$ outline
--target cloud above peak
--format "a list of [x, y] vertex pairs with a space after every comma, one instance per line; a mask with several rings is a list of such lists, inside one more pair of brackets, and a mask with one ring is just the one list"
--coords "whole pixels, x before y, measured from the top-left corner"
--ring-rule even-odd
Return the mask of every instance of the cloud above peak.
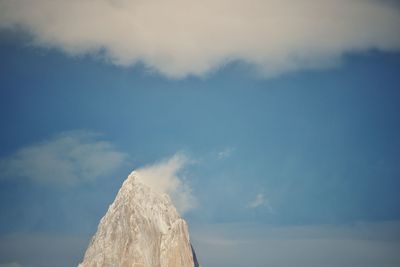
[[90, 54], [101, 57], [114, 64], [122, 66], [131, 66], [141, 62], [151, 70], [173, 78], [180, 78], [190, 75], [205, 75], [232, 61], [241, 61], [253, 66], [265, 76], [271, 76], [302, 69], [325, 68], [337, 63], [344, 53], [372, 49], [387, 51], [394, 51], [400, 49], [400, 36], [397, 29], [400, 24], [400, 12], [398, 7], [387, 2], [368, 0], [216, 0], [139, 0], [135, 1], [121, 0], [100, 0], [94, 1], [82, 0], [28, 0], [14, 1], [0, 0], [0, 28], [6, 29], [21, 28], [31, 33], [35, 45], [45, 47], [57, 48], [71, 55], [81, 55]]
[[196, 200], [192, 193], [191, 187], [182, 174], [183, 169], [191, 162], [184, 154], [177, 153], [171, 157], [155, 163], [135, 170], [135, 172], [143, 183], [147, 185], [157, 192], [167, 194], [170, 196], [178, 211], [182, 214], [194, 208], [196, 203]]

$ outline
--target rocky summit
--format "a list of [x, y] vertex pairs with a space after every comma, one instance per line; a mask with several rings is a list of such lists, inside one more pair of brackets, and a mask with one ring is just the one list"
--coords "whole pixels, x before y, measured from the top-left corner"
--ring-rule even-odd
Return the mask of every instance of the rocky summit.
[[196, 256], [190, 242], [187, 223], [181, 218], [168, 195], [156, 192], [142, 182], [139, 173], [132, 172], [124, 182], [115, 199], [100, 222], [96, 233], [92, 239], [85, 253], [83, 261], [77, 267], [199, 267]]

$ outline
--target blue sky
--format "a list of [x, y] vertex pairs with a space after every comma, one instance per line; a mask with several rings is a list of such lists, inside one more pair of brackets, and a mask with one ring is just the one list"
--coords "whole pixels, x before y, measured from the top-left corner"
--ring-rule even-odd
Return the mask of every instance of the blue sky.
[[[269, 5], [276, 13], [282, 28], [269, 28], [271, 21], [260, 23], [249, 14], [263, 18], [264, 14], [240, 1], [217, 21], [212, 11], [206, 23], [202, 20], [210, 2], [194, 11], [177, 0], [172, 1], [169, 8], [193, 30], [187, 34], [163, 10], [163, 4], [141, 8], [143, 14], [151, 14], [153, 24], [139, 14], [133, 15], [132, 25], [145, 25], [143, 29], [133, 28], [131, 34], [118, 34], [126, 29], [106, 0], [96, 7], [83, 3], [75, 14], [75, 7], [58, 0], [53, 5], [37, 0], [43, 17], [31, 11], [29, 2], [0, 1], [0, 31], [0, 267], [32, 266], [37, 267], [78, 265], [90, 238], [126, 176], [134, 169], [166, 168], [165, 177], [156, 179], [179, 180], [182, 187], [170, 191], [188, 221], [194, 245], [202, 265], [215, 267], [238, 266], [398, 266], [400, 262], [400, 211], [398, 190], [400, 186], [400, 104], [400, 41], [398, 28], [400, 17], [398, 6], [394, 2], [350, 1], [346, 4], [326, 0], [324, 5], [337, 8], [330, 11], [316, 1], [302, 1], [293, 10], [273, 1], [253, 2], [264, 9]], [[320, 16], [312, 17], [298, 28], [286, 26], [297, 22], [296, 15], [310, 15], [306, 4], [313, 5]], [[110, 12], [109, 27], [91, 25], [102, 12]], [[180, 15], [181, 10], [198, 13], [194, 20]], [[130, 4], [120, 1], [117, 8], [131, 10]], [[206, 37], [223, 32], [210, 43]], [[253, 34], [265, 34], [256, 43]], [[226, 7], [222, 0], [213, 10]], [[341, 16], [342, 25], [334, 23]], [[233, 18], [244, 23], [238, 26]], [[205, 27], [197, 27], [200, 20]]]

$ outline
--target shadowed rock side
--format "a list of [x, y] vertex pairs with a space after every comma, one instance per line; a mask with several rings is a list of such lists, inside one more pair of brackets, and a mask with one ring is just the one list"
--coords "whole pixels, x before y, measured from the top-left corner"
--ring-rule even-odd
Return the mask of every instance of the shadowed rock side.
[[192, 253], [194, 262], [194, 266], [197, 267], [201, 267], [198, 262], [197, 259], [197, 257], [194, 250], [193, 246], [191, 244]]
[[92, 239], [85, 253], [84, 260], [78, 267], [199, 267], [196, 256], [190, 242], [187, 224], [179, 215], [168, 196], [158, 194], [142, 183], [134, 171], [128, 177], [117, 194], [115, 201], [111, 204], [106, 214], [101, 220], [96, 233]]

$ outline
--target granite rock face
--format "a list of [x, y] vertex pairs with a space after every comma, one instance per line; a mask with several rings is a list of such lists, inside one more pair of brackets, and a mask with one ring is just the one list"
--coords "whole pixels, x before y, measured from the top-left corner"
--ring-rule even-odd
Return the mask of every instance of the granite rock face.
[[92, 239], [85, 253], [84, 260], [78, 267], [199, 267], [196, 257], [190, 242], [187, 223], [179, 215], [168, 196], [157, 193], [141, 182], [138, 173], [132, 172], [125, 181], [119, 191], [114, 202], [110, 206], [106, 214], [101, 220], [96, 233]]

